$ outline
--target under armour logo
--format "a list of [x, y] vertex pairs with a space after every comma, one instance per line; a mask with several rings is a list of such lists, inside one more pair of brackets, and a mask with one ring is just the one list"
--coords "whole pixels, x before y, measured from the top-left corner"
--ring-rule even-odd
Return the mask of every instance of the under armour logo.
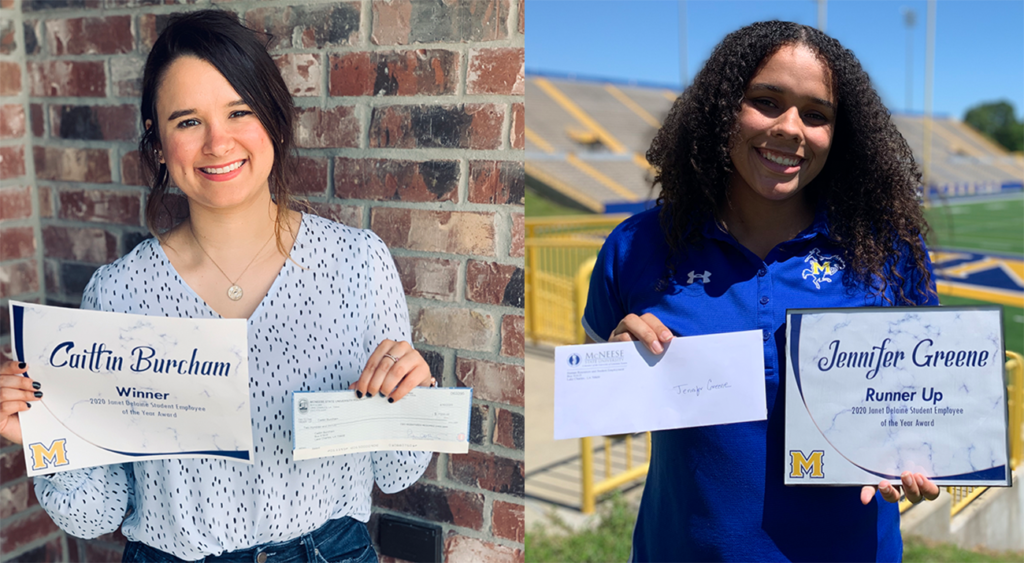
[[710, 280], [711, 272], [705, 270], [703, 274], [701, 275], [696, 274], [695, 271], [689, 272], [687, 284], [693, 284], [695, 280], [700, 279], [703, 284], [707, 284]]

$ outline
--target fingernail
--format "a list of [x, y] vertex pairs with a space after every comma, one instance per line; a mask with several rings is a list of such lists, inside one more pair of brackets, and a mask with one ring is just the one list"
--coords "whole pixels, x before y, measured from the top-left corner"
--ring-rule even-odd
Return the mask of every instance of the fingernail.
[[667, 341], [671, 339], [672, 337], [671, 333], [667, 330], [662, 332], [660, 337], [663, 341]]
[[661, 354], [663, 350], [662, 346], [661, 346], [660, 342], [656, 341], [655, 341], [652, 346], [652, 351], [657, 354]]
[[39, 389], [41, 388], [41, 384], [38, 382], [33, 382], [32, 385], [33, 388], [38, 390]]
[[20, 362], [18, 366], [20, 370], [25, 368], [27, 364], [24, 362]]
[[378, 393], [381, 398], [385, 397], [385, 394], [381, 391], [378, 392]]
[[27, 407], [30, 408], [32, 407], [31, 403], [26, 403]]
[[388, 400], [389, 403], [394, 403], [394, 399], [389, 397]]
[[36, 398], [41, 398], [43, 395], [44, 394], [40, 391], [37, 391], [33, 393]]
[[363, 393], [361, 391], [357, 390], [356, 389], [356, 394], [357, 398], [361, 398], [363, 397]]

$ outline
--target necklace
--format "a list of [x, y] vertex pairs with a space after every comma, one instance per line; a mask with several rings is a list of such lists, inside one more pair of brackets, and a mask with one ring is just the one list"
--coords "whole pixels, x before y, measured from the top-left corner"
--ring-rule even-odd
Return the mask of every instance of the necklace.
[[200, 249], [206, 256], [225, 277], [232, 284], [227, 291], [227, 296], [233, 301], [238, 301], [242, 298], [244, 293], [241, 287], [237, 283], [249, 268], [258, 256], [262, 253], [265, 248], [274, 237], [273, 232], [271, 235], [238, 277], [233, 281], [216, 262], [205, 250], [195, 234], [190, 221], [189, 222], [189, 230]]

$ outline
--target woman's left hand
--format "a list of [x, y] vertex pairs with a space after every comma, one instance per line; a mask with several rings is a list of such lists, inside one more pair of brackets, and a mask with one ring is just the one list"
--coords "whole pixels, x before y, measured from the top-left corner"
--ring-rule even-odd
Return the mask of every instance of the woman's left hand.
[[406, 395], [409, 391], [418, 386], [430, 386], [433, 382], [429, 367], [424, 359], [408, 342], [385, 339], [372, 353], [358, 380], [348, 388], [355, 390], [359, 398], [372, 396], [378, 393], [389, 398], [389, 402], [397, 401]]
[[[935, 500], [939, 495], [939, 487], [921, 473], [904, 472], [901, 476], [902, 486], [906, 493], [906, 497], [911, 503], [916, 504], [923, 500]], [[862, 488], [860, 501], [865, 505], [869, 504], [877, 489], [885, 500], [891, 503], [899, 502], [900, 496], [900, 488], [890, 485], [887, 480], [883, 480], [878, 486], [866, 486]]]

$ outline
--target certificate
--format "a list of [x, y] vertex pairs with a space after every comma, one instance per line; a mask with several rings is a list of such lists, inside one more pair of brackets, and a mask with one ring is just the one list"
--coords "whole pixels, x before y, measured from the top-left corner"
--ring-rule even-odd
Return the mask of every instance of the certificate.
[[1001, 308], [997, 306], [976, 307], [931, 307], [788, 310], [786, 357], [789, 362], [785, 391], [785, 484], [872, 485], [884, 479], [898, 481], [903, 471], [922, 473], [940, 486], [1010, 486], [1007, 397], [1004, 381], [1004, 353]]
[[762, 332], [757, 330], [730, 333], [674, 338], [666, 346], [662, 355], [654, 355], [641, 342], [618, 342], [558, 347], [555, 351], [555, 394], [554, 439], [564, 439], [765, 420], [766, 410]]
[[354, 391], [320, 392], [296, 392], [292, 393], [294, 430], [293, 435], [293, 459], [298, 460], [380, 450], [417, 450], [463, 454], [468, 452], [472, 388], [416, 388], [395, 403], [389, 403], [384, 397], [357, 398]]
[[95, 466], [154, 459], [208, 457], [252, 464], [253, 448], [248, 389], [247, 324], [243, 319], [195, 319], [154, 317], [53, 307], [11, 301], [10, 308], [14, 352], [18, 360], [29, 363], [29, 376], [41, 384], [42, 398], [20, 414], [24, 453], [29, 476]]

